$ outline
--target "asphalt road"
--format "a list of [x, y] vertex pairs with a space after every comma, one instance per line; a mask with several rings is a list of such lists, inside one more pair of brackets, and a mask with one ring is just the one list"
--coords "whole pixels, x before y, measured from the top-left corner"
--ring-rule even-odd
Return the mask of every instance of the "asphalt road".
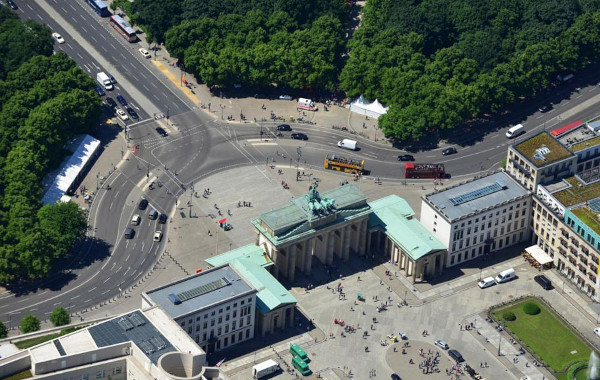
[[[130, 142], [139, 147], [135, 157], [125, 162], [104, 180], [104, 184], [110, 184], [111, 190], [101, 189], [90, 212], [91, 237], [79, 250], [82, 260], [78, 266], [50, 280], [38, 289], [0, 296], [0, 315], [3, 322], [17, 321], [26, 313], [33, 313], [45, 319], [57, 305], [76, 311], [102, 302], [135, 283], [153, 264], [163, 245], [151, 241], [156, 229], [166, 232], [168, 225], [160, 225], [146, 217], [151, 207], [168, 214], [178, 200], [183, 202], [196, 191], [190, 186], [197, 180], [232, 167], [273, 163], [279, 165], [294, 165], [297, 158], [301, 167], [322, 168], [324, 155], [332, 151], [348, 158], [364, 158], [371, 175], [392, 181], [403, 180], [403, 165], [395, 158], [404, 152], [367, 141], [360, 140], [360, 151], [354, 152], [339, 149], [336, 145], [341, 138], [352, 138], [340, 131], [320, 129], [307, 125], [292, 125], [295, 132], [305, 132], [309, 137], [308, 141], [291, 140], [288, 131], [281, 138], [276, 137], [275, 122], [261, 126], [250, 124], [224, 124], [207, 116], [182, 95], [176, 87], [157, 73], [153, 65], [142, 57], [137, 50], [141, 44], [129, 44], [109, 26], [107, 18], [99, 18], [85, 2], [64, 2], [57, 0], [40, 0], [36, 2], [18, 1], [20, 17], [46, 23], [65, 38], [66, 44], [55, 44], [56, 50], [63, 50], [94, 78], [99, 70], [113, 74], [118, 82], [116, 90], [106, 95], [115, 98], [117, 93], [122, 94], [140, 115], [141, 121], [128, 121]], [[482, 135], [452, 136], [459, 153], [455, 155], [443, 157], [440, 148], [413, 152], [418, 162], [445, 162], [447, 171], [455, 178], [467, 178], [497, 167], [511, 141], [503, 135], [509, 125], [524, 123], [527, 132], [522, 138], [544, 128], [549, 129], [578, 119], [583, 120], [598, 113], [593, 107], [582, 109], [575, 117], [559, 118], [561, 114], [579, 105], [599, 93], [591, 72], [588, 78], [577, 78], [590, 85], [574, 93], [571, 87], [558, 88], [546, 101], [554, 103], [554, 108], [545, 115], [534, 111], [537, 106], [528, 104], [495, 120], [487, 129], [496, 131]], [[142, 225], [134, 227], [137, 233], [134, 239], [124, 239], [123, 233], [136, 212], [142, 216]], [[137, 205], [142, 196], [150, 201], [147, 211], [138, 210]], [[151, 115], [168, 112], [171, 117], [167, 120], [155, 121]], [[154, 129], [160, 125], [170, 133], [168, 137], [160, 137]], [[163, 184], [152, 191], [147, 187], [151, 181]], [[265, 133], [261, 141], [261, 127]]]

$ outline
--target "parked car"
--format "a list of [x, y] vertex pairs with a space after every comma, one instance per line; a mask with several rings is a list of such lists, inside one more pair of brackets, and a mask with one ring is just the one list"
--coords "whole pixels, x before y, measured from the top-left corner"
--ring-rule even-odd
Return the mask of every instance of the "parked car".
[[147, 208], [149, 201], [145, 199], [141, 199], [138, 205], [138, 209], [141, 210], [145, 210]]
[[118, 94], [116, 98], [117, 98], [118, 102], [123, 106], [127, 106], [128, 103], [127, 102], [124, 97], [120, 94]]
[[435, 340], [434, 343], [435, 345], [443, 349], [448, 349], [449, 347], [449, 346], [444, 340], [438, 339], [439, 340]]
[[537, 275], [539, 276], [535, 276], [534, 279], [540, 286], [546, 290], [550, 290], [553, 289], [553, 286], [551, 282], [546, 276], [542, 275]]
[[126, 112], [121, 109], [117, 109], [116, 111], [117, 115], [120, 119], [124, 121], [129, 120], [129, 118]]
[[132, 225], [139, 225], [141, 221], [141, 218], [139, 214], [134, 214], [136, 215], [133, 215], [131, 222]]
[[282, 124], [282, 125], [277, 126], [277, 130], [280, 131], [290, 131], [292, 130], [291, 126], [286, 124]]
[[54, 32], [56, 33], [52, 33], [52, 35], [53, 39], [57, 41], [60, 44], [66, 43], [63, 37], [58, 33]]
[[108, 105], [113, 108], [117, 107], [117, 104], [111, 97], [107, 97], [105, 100]]
[[116, 84], [117, 82], [115, 78], [113, 78], [115, 77], [109, 74], [108, 77], [111, 82], [111, 84]]
[[400, 376], [394, 373], [394, 374], [391, 375], [391, 379], [394, 380], [401, 380]]
[[12, 0], [7, 0], [7, 2], [11, 9], [15, 10], [19, 8], [18, 7], [14, 1]]
[[149, 52], [147, 52], [149, 51], [143, 48], [142, 48], [138, 49], [138, 50], [143, 57], [146, 58], [151, 58], [151, 56]]
[[448, 351], [449, 356], [457, 362], [460, 363], [464, 362], [464, 358], [462, 356], [459, 351], [453, 349]]
[[135, 110], [133, 108], [129, 107], [127, 107], [127, 111], [132, 118], [134, 119], [138, 119], [139, 117]]
[[552, 108], [552, 106], [550, 105], [543, 105], [538, 108], [538, 109], [541, 113], [545, 113], [551, 110]]
[[291, 100], [293, 99], [292, 96], [288, 95], [281, 95], [280, 94], [279, 99], [284, 100]]
[[160, 231], [156, 231], [153, 237], [153, 241], [158, 242], [160, 242], [162, 239], [162, 232]]
[[165, 224], [167, 221], [167, 215], [165, 214], [160, 214], [158, 218], [158, 223], [163, 224]]
[[494, 277], [488, 277], [484, 278], [478, 282], [478, 286], [482, 289], [492, 286], [496, 284]]
[[292, 139], [303, 140], [308, 140], [308, 136], [306, 134], [302, 133], [292, 133], [291, 136]]
[[266, 95], [261, 93], [258, 93], [254, 95], [254, 98], [259, 99], [265, 99], [266, 97]]
[[97, 92], [99, 96], [104, 96], [105, 94], [105, 92], [101, 85], [97, 85], [95, 86], [96, 92]]
[[154, 130], [158, 131], [156, 132], [163, 137], [169, 136], [168, 135], [168, 134], [162, 127], [158, 127]]
[[413, 161], [415, 160], [414, 156], [409, 154], [404, 154], [406, 155], [399, 155], [398, 157], [398, 161]]
[[452, 147], [453, 148], [448, 148], [443, 150], [442, 153], [443, 156], [447, 155], [456, 154], [457, 152], [457, 150], [456, 149]]
[[593, 330], [596, 335], [600, 336], [600, 327], [595, 327], [597, 328], [593, 328], [595, 329]]

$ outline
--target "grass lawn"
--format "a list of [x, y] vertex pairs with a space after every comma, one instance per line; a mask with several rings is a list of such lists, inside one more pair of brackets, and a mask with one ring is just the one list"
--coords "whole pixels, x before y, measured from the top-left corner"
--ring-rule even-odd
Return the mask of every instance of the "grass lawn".
[[[505, 321], [505, 326], [522, 341], [555, 371], [558, 372], [564, 371], [569, 365], [576, 361], [588, 361], [591, 352], [588, 346], [557, 319], [552, 313], [545, 309], [545, 304], [534, 299], [528, 299], [506, 308], [498, 309], [494, 311], [496, 318], [502, 320], [502, 313], [507, 310], [512, 311], [517, 317], [515, 321]], [[523, 312], [522, 305], [528, 301], [532, 301], [538, 304], [541, 310], [540, 314], [534, 315], [529, 315]]]

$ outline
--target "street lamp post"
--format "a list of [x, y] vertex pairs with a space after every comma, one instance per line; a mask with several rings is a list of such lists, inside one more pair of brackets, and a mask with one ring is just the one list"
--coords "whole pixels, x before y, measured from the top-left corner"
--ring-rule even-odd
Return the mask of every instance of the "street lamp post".
[[99, 177], [100, 173], [99, 171], [96, 175], [97, 183], [97, 191], [99, 188]]
[[69, 302], [68, 309], [69, 316], [71, 316], [71, 304], [73, 303]]
[[[501, 356], [501, 338], [502, 340], [501, 333], [502, 332], [499, 328], [499, 339], [498, 352], [498, 356]], [[501, 324], [500, 326], [502, 326]]]
[[224, 116], [223, 113], [225, 106], [221, 104], [219, 104], [219, 105], [221, 109], [221, 119], [224, 120]]

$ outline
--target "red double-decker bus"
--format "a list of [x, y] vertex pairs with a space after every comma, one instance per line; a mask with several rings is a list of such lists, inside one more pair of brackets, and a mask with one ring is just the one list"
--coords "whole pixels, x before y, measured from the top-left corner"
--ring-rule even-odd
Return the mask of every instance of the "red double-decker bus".
[[116, 31], [120, 34], [129, 42], [133, 42], [137, 41], [137, 37], [136, 32], [128, 23], [124, 21], [122, 17], [118, 15], [114, 15], [110, 17], [110, 23]]
[[405, 163], [405, 178], [431, 178], [436, 179], [441, 178], [445, 178], [445, 169], [444, 164], [410, 163]]

